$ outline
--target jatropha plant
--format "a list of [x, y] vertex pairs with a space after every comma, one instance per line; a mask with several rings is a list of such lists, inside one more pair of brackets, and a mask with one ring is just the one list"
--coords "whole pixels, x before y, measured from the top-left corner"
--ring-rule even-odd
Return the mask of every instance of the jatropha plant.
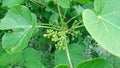
[[[0, 0], [0, 16], [1, 14], [0, 21], [0, 35], [1, 39], [0, 44], [0, 68], [116, 68], [115, 64], [100, 56], [98, 50], [93, 49], [96, 45], [99, 50], [99, 46], [100, 47], [110, 55], [120, 56], [120, 26], [119, 21], [120, 15], [120, 10], [119, 3], [120, 5], [120, 0]], [[89, 58], [86, 58], [86, 52], [89, 52]], [[91, 57], [91, 55], [96, 57]], [[92, 46], [91, 50], [90, 46]], [[104, 56], [107, 57], [109, 56]]]

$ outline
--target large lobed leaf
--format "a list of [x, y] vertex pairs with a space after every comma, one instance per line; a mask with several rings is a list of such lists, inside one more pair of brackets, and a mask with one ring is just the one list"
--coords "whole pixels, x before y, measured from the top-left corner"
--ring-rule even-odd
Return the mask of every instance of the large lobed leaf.
[[11, 34], [10, 32], [5, 34], [2, 39], [2, 45], [5, 50], [9, 53], [13, 53], [18, 52], [25, 48], [27, 46], [31, 36], [35, 28], [36, 22], [36, 16], [30, 12], [28, 8], [24, 6], [17, 5], [17, 6], [12, 7], [8, 12], [5, 17], [1, 20], [0, 26], [0, 30], [12, 30]]
[[85, 26], [88, 31], [97, 42], [105, 49], [111, 53], [115, 55], [120, 56], [120, 36], [119, 38], [120, 34], [120, 9], [119, 4], [120, 6], [120, 0], [95, 0], [94, 6], [95, 10], [95, 12], [91, 10], [87, 9], [83, 12], [83, 21]]

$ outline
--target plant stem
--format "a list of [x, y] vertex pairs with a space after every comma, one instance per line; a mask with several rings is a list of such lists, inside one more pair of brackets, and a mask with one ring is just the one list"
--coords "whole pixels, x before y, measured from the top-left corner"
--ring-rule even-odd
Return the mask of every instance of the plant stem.
[[74, 29], [79, 28], [84, 26], [85, 25], [82, 25], [74, 27]]
[[41, 7], [47, 7], [45, 5], [41, 3], [34, 0], [29, 0], [32, 2], [37, 5]]
[[51, 28], [53, 27], [45, 26], [36, 26], [36, 28]]
[[60, 17], [61, 23], [64, 22], [62, 18], [62, 15], [60, 9], [58, 2], [58, 0], [56, 0], [57, 7], [58, 11]]
[[43, 26], [39, 25], [41, 26], [34, 26], [37, 28], [43, 28], [50, 29], [59, 30], [59, 28], [47, 26]]
[[60, 29], [61, 28], [57, 25], [50, 24], [46, 24], [42, 23], [42, 26], [47, 26], [56, 28]]
[[80, 15], [81, 14], [79, 14], [75, 16], [70, 19], [66, 22], [67, 24], [72, 20]]
[[64, 13], [64, 16], [63, 17], [65, 18], [67, 12], [67, 8]]
[[70, 67], [70, 68], [74, 68], [73, 67], [70, 56], [69, 51], [67, 45], [66, 47], [66, 51], [69, 63]]
[[73, 68], [72, 62], [70, 56], [69, 50], [68, 49], [67, 40], [65, 38], [65, 44], [67, 56], [70, 67], [71, 68]]

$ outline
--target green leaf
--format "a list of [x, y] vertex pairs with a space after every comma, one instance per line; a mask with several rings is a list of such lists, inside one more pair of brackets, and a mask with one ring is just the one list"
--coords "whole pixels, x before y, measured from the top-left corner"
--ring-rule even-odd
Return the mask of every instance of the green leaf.
[[58, 0], [58, 4], [63, 8], [69, 8], [70, 2], [69, 0]]
[[52, 24], [59, 22], [58, 21], [59, 15], [56, 13], [53, 14], [52, 13], [49, 19], [49, 23]]
[[[84, 60], [84, 55], [83, 57], [81, 45], [77, 44], [73, 44], [68, 47], [70, 54], [71, 60], [74, 67], [80, 62]], [[69, 66], [67, 55], [65, 50], [59, 50], [61, 51], [56, 51], [55, 54], [55, 65], [65, 64]]]
[[56, 68], [70, 68], [66, 65], [58, 65], [56, 66], [54, 67]]
[[78, 6], [74, 6], [74, 8], [77, 14], [79, 14], [83, 12], [84, 11], [84, 7], [83, 9], [80, 5], [76, 5]]
[[41, 59], [39, 54], [38, 51], [34, 50], [36, 49], [30, 48], [26, 48], [23, 52], [23, 58], [25, 62], [24, 61], [24, 65], [28, 68], [45, 68], [43, 64], [41, 63]]
[[82, 4], [89, 4], [90, 2], [90, 0], [72, 0], [78, 2]]
[[95, 3], [94, 9], [95, 7], [95, 12], [92, 12], [94, 11], [88, 9], [83, 12], [83, 21], [85, 26], [88, 31], [97, 42], [105, 49], [111, 53], [117, 56], [120, 56], [120, 36], [119, 38], [120, 34], [120, 10], [119, 3], [120, 5], [120, 0], [95, 0], [95, 1], [94, 5]]
[[2, 53], [2, 55], [0, 57], [0, 65], [4, 65], [4, 66], [9, 64], [12, 65], [16, 64], [18, 62], [22, 59], [22, 52], [18, 52], [20, 53], [12, 54], [11, 55], [7, 53]]
[[12, 6], [21, 4], [24, 0], [2, 0], [2, 6], [5, 6], [12, 7]]
[[95, 59], [82, 62], [76, 66], [78, 67], [76, 68], [114, 68], [112, 64], [105, 60], [100, 58], [97, 58]]
[[13, 30], [10, 32], [5, 34], [2, 39], [2, 45], [5, 50], [9, 53], [14, 53], [20, 51], [26, 47], [27, 46], [31, 36], [32, 36], [32, 34], [35, 28], [36, 22], [36, 16], [29, 11], [27, 7], [23, 6], [21, 6], [17, 5], [17, 6], [12, 7], [8, 12], [5, 17], [1, 20], [0, 26], [0, 30]]
[[0, 68], [10, 68], [10, 66], [9, 65], [5, 66], [3, 65], [2, 67], [0, 64]]

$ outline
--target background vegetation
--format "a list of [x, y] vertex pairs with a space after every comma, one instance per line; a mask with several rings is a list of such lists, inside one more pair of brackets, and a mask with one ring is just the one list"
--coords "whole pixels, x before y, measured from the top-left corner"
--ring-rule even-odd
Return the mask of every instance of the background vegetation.
[[[116, 56], [113, 55], [102, 48], [91, 36], [86, 29], [83, 23], [83, 19], [82, 14], [85, 9], [89, 9], [94, 10], [94, 0], [0, 0], [0, 29], [0, 68], [55, 68], [53, 67], [60, 68], [89, 68], [84, 66], [91, 66], [95, 62], [97, 63], [90, 68], [99, 68], [101, 67], [97, 64], [101, 64], [103, 63], [104, 64], [100, 66], [103, 66], [107, 68], [119, 68], [120, 66], [120, 58]], [[30, 32], [23, 34], [24, 30], [30, 29], [27, 27], [19, 29], [17, 26], [21, 25], [21, 24], [27, 26], [32, 24], [28, 22], [36, 23], [37, 24], [33, 24], [33, 28], [29, 30]], [[17, 41], [20, 42], [16, 44], [15, 40], [19, 40], [18, 39], [23, 41]], [[23, 36], [19, 38], [19, 37], [22, 34], [26, 36]], [[19, 24], [16, 24], [16, 22], [19, 23]], [[16, 49], [13, 48], [17, 47], [16, 48]], [[34, 14], [35, 16], [32, 15]], [[89, 63], [86, 62], [88, 61]]]

